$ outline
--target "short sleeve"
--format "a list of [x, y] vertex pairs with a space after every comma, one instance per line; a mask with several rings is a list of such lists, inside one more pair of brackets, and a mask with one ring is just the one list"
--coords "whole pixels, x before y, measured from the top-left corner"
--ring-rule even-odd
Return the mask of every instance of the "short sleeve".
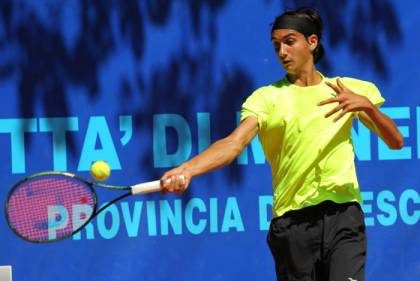
[[265, 127], [268, 118], [269, 112], [269, 105], [264, 95], [264, 91], [262, 87], [252, 93], [246, 100], [242, 105], [240, 122], [241, 122], [251, 115], [257, 118], [260, 129]]
[[[365, 92], [363, 93], [357, 93], [366, 96], [375, 107], [379, 109], [383, 104], [384, 104], [385, 100], [382, 96], [378, 88], [372, 83], [368, 83], [368, 86]], [[357, 111], [355, 114], [355, 117], [359, 118], [359, 114]]]
[[385, 101], [385, 100], [382, 96], [378, 88], [372, 83], [370, 83], [370, 86], [366, 96], [375, 106], [375, 107], [380, 108], [383, 104]]

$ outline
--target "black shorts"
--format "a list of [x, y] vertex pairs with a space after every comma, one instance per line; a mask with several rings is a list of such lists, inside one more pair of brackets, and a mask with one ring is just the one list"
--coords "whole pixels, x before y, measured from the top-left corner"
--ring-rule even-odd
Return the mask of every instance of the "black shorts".
[[364, 281], [364, 277], [366, 253], [366, 240], [364, 218], [360, 205], [355, 202], [340, 204], [330, 201], [326, 201], [321, 204], [294, 211], [288, 212], [282, 216], [272, 220], [267, 240], [275, 261], [277, 280], [286, 281], [342, 281]]

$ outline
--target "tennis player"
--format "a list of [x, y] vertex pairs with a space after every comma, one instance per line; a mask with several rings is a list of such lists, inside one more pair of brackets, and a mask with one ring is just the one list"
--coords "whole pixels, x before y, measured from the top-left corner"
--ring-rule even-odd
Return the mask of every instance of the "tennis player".
[[385, 101], [374, 84], [353, 78], [328, 78], [318, 71], [314, 65], [323, 58], [324, 52], [321, 42], [323, 25], [319, 13], [312, 8], [302, 8], [279, 15], [272, 24], [271, 39], [275, 52], [287, 74], [282, 80], [258, 89], [243, 103], [240, 124], [230, 135], [212, 144], [208, 149], [180, 166], [165, 173], [162, 178], [164, 192], [182, 193], [189, 185], [193, 177], [212, 171], [231, 163], [254, 137], [258, 134], [267, 159], [272, 168], [274, 200], [273, 205], [273, 217], [267, 239], [273, 256], [278, 280], [287, 281], [325, 280], [336, 281], [364, 281], [366, 242], [364, 218], [360, 205], [362, 201], [354, 163], [354, 150], [351, 138], [352, 119], [357, 118], [384, 141], [392, 149], [402, 149], [403, 137], [392, 120], [378, 109]]

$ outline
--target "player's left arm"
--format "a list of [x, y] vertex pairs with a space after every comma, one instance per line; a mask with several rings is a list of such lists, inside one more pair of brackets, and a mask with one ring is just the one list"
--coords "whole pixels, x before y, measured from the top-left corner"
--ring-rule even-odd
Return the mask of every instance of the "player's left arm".
[[402, 135], [395, 124], [392, 119], [378, 109], [372, 104], [368, 109], [359, 112], [359, 118], [362, 123], [368, 128], [375, 133], [387, 144], [389, 148], [394, 149], [401, 149], [404, 145], [404, 141]]
[[353, 112], [359, 112], [359, 117], [362, 123], [368, 128], [375, 133], [392, 149], [400, 149], [403, 147], [404, 143], [403, 137], [393, 120], [374, 106], [370, 100], [366, 97], [355, 93], [343, 85], [339, 78], [337, 81], [337, 85], [327, 82], [325, 83], [337, 93], [336, 97], [328, 99], [320, 103], [320, 106], [325, 104], [334, 103], [339, 103], [336, 107], [327, 113], [325, 117], [329, 117], [340, 110], [340, 114], [333, 120], [336, 121], [343, 117], [346, 113]]

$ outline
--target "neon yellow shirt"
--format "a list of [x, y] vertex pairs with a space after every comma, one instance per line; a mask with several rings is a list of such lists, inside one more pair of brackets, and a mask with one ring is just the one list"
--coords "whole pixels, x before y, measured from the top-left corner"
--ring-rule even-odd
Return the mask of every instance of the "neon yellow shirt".
[[[358, 113], [348, 113], [336, 122], [332, 122], [337, 113], [325, 119], [324, 115], [339, 104], [335, 103], [319, 106], [318, 103], [336, 95], [334, 91], [323, 82], [328, 81], [336, 85], [336, 78], [329, 78], [323, 77], [322, 83], [313, 86], [301, 87], [290, 83], [286, 77], [281, 80], [270, 85], [259, 88], [242, 104], [241, 121], [250, 116], [254, 116], [258, 119], [259, 129], [258, 135], [266, 157], [272, 169], [274, 195], [273, 200], [273, 217], [280, 216], [290, 210], [295, 210], [320, 203], [326, 200], [331, 200], [338, 203], [354, 201], [362, 202], [354, 161], [354, 150], [351, 138], [352, 119], [358, 117]], [[376, 86], [370, 82], [349, 78], [340, 78], [343, 84], [357, 94], [366, 96], [375, 106], [379, 107], [385, 102]]]

